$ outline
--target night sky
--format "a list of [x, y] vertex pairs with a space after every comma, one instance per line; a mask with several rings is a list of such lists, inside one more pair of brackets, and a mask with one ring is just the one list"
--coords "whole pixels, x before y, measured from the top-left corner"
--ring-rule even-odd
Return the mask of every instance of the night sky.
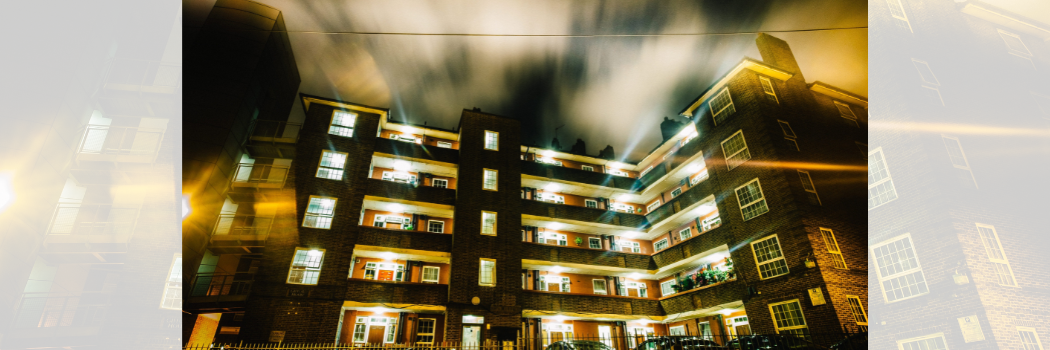
[[[290, 38], [302, 80], [299, 92], [391, 109], [393, 120], [451, 129], [456, 128], [462, 109], [480, 108], [485, 112], [520, 118], [526, 143], [548, 147], [557, 127], [564, 125], [556, 135], [566, 149], [578, 138], [585, 140], [588, 154], [595, 155], [608, 144], [613, 146], [620, 160], [637, 161], [660, 143], [659, 123], [667, 116], [672, 117], [745, 56], [760, 59], [753, 35], [570, 38], [566, 37], [489, 37], [365, 35], [290, 33]], [[758, 31], [867, 26], [867, 1], [613, 1], [419, 1], [257, 0], [282, 11], [289, 31], [345, 31], [422, 33], [549, 34], [651, 34]], [[808, 83], [817, 79], [867, 97], [867, 29], [774, 34], [790, 43]], [[215, 0], [184, 0], [184, 22], [187, 27], [200, 25]], [[298, 100], [289, 119], [301, 120], [304, 114]]]

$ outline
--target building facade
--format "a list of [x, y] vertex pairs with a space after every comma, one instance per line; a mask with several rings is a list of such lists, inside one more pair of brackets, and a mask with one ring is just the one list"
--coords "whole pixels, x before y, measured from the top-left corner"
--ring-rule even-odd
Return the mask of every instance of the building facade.
[[569, 337], [601, 337], [618, 348], [637, 346], [638, 337], [672, 334], [728, 335], [841, 333], [862, 330], [867, 324], [867, 266], [859, 185], [866, 154], [867, 99], [820, 82], [806, 83], [786, 42], [761, 33], [756, 40], [763, 60], [745, 58], [681, 112], [689, 120], [669, 132], [660, 146], [635, 163], [522, 144], [520, 121], [476, 110], [464, 110], [455, 130], [394, 123], [387, 109], [301, 93], [306, 118], [297, 134], [280, 138], [252, 131], [248, 139], [291, 149], [294, 156], [272, 156], [260, 148], [244, 147], [239, 169], [225, 187], [225, 198], [212, 199], [215, 211], [203, 255], [234, 274], [228, 279], [202, 279], [204, 264], [190, 268], [198, 277], [187, 286], [187, 311], [196, 317], [220, 320], [210, 329], [198, 327], [189, 338], [219, 342], [464, 343], [534, 339], [536, 347]]

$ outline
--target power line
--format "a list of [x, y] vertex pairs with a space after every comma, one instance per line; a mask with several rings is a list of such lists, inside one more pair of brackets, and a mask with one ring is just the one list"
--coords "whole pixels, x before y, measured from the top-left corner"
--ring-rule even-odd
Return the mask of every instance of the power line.
[[[785, 30], [772, 30], [737, 32], [686, 33], [633, 34], [483, 34], [461, 33], [426, 33], [404, 32], [376, 32], [354, 31], [291, 31], [287, 30], [281, 31], [267, 31], [276, 33], [309, 34], [338, 35], [377, 35], [400, 36], [448, 36], [471, 37], [554, 37], [577, 38], [620, 37], [672, 37], [737, 35], [767, 33], [780, 33], [811, 32], [844, 30], [867, 29], [867, 25], [863, 26], [830, 28], [820, 28]], [[265, 31], [258, 29], [236, 29], [224, 28], [224, 30]]]

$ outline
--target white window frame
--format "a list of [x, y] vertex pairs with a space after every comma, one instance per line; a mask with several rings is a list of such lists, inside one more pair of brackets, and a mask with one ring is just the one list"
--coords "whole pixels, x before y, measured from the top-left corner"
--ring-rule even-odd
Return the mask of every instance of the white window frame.
[[896, 7], [899, 11], [901, 15], [894, 14], [892, 8], [890, 11], [891, 17], [905, 22], [910, 33], [913, 33], [913, 30], [908, 19], [901, 0], [887, 0], [887, 5], [892, 7], [896, 3]]
[[927, 340], [940, 338], [940, 343], [944, 345], [944, 350], [948, 350], [947, 342], [942, 332], [923, 336], [900, 340], [897, 341], [898, 349], [901, 350], [906, 350], [922, 348], [933, 350], [938, 350], [932, 347], [921, 347], [917, 345], [914, 347], [905, 348], [905, 344], [914, 343]]
[[[486, 150], [499, 151], [499, 133], [494, 131], [486, 130], [484, 132], [483, 148]], [[494, 148], [490, 148], [490, 144], [494, 144]]]
[[789, 122], [782, 120], [778, 120], [778, 122], [785, 137], [793, 139], [797, 138], [797, 136], [790, 125]]
[[395, 134], [391, 134], [391, 139], [406, 142], [419, 144], [423, 143], [421, 139], [414, 136], [415, 135]]
[[[379, 262], [372, 261], [374, 262], [366, 262], [364, 268], [364, 279], [378, 280], [379, 271], [391, 271], [393, 274], [393, 281], [398, 282], [402, 282], [404, 278], [404, 274], [405, 268], [403, 264]], [[371, 277], [369, 277], [369, 271], [371, 271]]]
[[[808, 324], [805, 319], [802, 304], [798, 299], [785, 301], [776, 303], [768, 304], [771, 317], [773, 320], [773, 324], [776, 330], [777, 334], [781, 334], [782, 331], [793, 331], [802, 330], [804, 333], [808, 328]], [[777, 316], [775, 307], [783, 305], [788, 305], [790, 304], [797, 304], [798, 308], [799, 316], [802, 322], [802, 325], [797, 325], [782, 327], [780, 325], [777, 321]], [[787, 334], [795, 334], [794, 332], [790, 332]]]
[[702, 171], [693, 176], [690, 180], [690, 186], [694, 186], [699, 183], [708, 178], [709, 176], [706, 166]]
[[612, 210], [625, 212], [630, 213], [634, 213], [634, 207], [629, 205], [625, 203], [613, 202], [611, 202], [612, 208]]
[[[309, 285], [316, 285], [323, 267], [323, 262], [325, 251], [325, 249], [315, 249], [299, 247], [296, 247], [294, 251], [293, 256], [290, 262], [288, 275], [286, 277], [286, 284]], [[296, 257], [300, 251], [305, 251], [308, 259], [311, 251], [319, 251], [320, 253], [316, 267], [311, 267], [307, 266], [298, 268], [296, 266]], [[293, 272], [299, 270], [303, 271], [300, 282], [292, 282]], [[316, 277], [314, 283], [308, 283], [302, 282], [307, 280], [307, 273], [311, 272], [314, 272]], [[309, 260], [304, 260], [305, 262]]]
[[627, 241], [617, 241], [617, 246], [620, 247], [620, 251], [622, 252], [624, 247], [625, 248], [629, 248], [629, 252], [636, 253], [640, 253], [640, 244], [639, 242]]
[[681, 187], [679, 187], [677, 188], [671, 192], [671, 194], [672, 198], [676, 198], [677, 196], [681, 195], [683, 191]]
[[[1027, 344], [1035, 345], [1035, 349], [1042, 350], [1043, 348], [1041, 341], [1035, 328], [1018, 326], [1017, 325], [1016, 329], [1022, 344], [1022, 348], [1026, 349], [1028, 348]], [[1024, 332], [1030, 332], [1035, 341], [1034, 344], [1025, 342], [1025, 336]]]
[[[366, 342], [368, 330], [369, 330], [371, 326], [380, 326], [384, 327], [384, 344], [394, 343], [394, 338], [396, 326], [396, 317], [361, 316], [356, 318], [354, 334], [352, 339], [354, 343], [362, 343]], [[360, 333], [362, 336], [358, 339], [358, 327], [363, 327]]]
[[[666, 249], [670, 247], [669, 240], [670, 239], [666, 238], [666, 237], [653, 243], [654, 252], [655, 251], [661, 251]], [[665, 246], [662, 248], [658, 248], [661, 244], [661, 243]]]
[[679, 325], [681, 326], [670, 327], [669, 330], [669, 335], [672, 336], [685, 336], [686, 334], [685, 329], [685, 325]]
[[650, 166], [643, 170], [639, 175], [639, 177], [643, 177], [652, 170], [653, 170], [654, 166], [652, 165], [650, 165]]
[[542, 157], [538, 156], [535, 158], [537, 162], [544, 164], [548, 164], [552, 165], [563, 166], [563, 162], [559, 160], [557, 160], [552, 157]]
[[[718, 123], [717, 120], [720, 114], [725, 113], [729, 113], [722, 119], [728, 118], [731, 114], [735, 113], [735, 107], [730, 93], [728, 87], [723, 87], [722, 90], [708, 101], [709, 108], [712, 113], [712, 120], [717, 127]], [[722, 96], [724, 93], [728, 102], [725, 106], [720, 109], [716, 111], [712, 104]]]
[[[870, 245], [869, 251], [872, 256], [880, 288], [885, 303], [893, 303], [922, 296], [930, 293], [929, 284], [925, 278], [913, 239], [911, 237], [910, 232], [905, 234], [885, 240], [876, 244]], [[915, 267], [893, 273], [887, 276], [884, 276], [880, 267], [878, 256], [876, 250], [905, 239], [907, 239], [915, 261]], [[890, 301], [887, 295], [887, 291], [885, 287], [885, 282], [899, 279], [916, 273], [922, 278], [922, 282], [926, 287], [926, 292], [914, 293], [909, 296]], [[894, 255], [899, 257], [902, 251], [898, 251]]]
[[[592, 249], [602, 249], [601, 239], [599, 238], [593, 237], [589, 237], [588, 240], [588, 247]], [[597, 242], [597, 247], [595, 247], [595, 242]]]
[[[932, 90], [935, 92], [941, 105], [944, 106], [943, 98], [939, 91], [940, 84], [939, 81], [926, 61], [910, 58], [920, 76], [921, 83], [921, 87]], [[924, 73], [929, 73], [930, 77], [933, 81], [928, 80]], [[925, 67], [925, 72], [923, 71], [923, 67]]]
[[[897, 194], [895, 186], [892, 180], [892, 175], [888, 168], [888, 162], [881, 147], [879, 147], [874, 150], [868, 152], [869, 165], [868, 167], [869, 175], [869, 180], [871, 176], [870, 174], [872, 167], [872, 156], [877, 154], [879, 158], [874, 160], [877, 164], [881, 159], [882, 167], [886, 174], [885, 178], [879, 180], [874, 183], [868, 183], [868, 193], [869, 211], [889, 203], [899, 198]], [[872, 189], [882, 185], [885, 183], [889, 183], [889, 189], [892, 190], [884, 193], [892, 193], [893, 197], [880, 203], [872, 208], [871, 204], [872, 198]]]
[[[435, 335], [436, 331], [436, 318], [419, 318], [418, 323], [416, 335], [415, 344], [433, 344], [436, 337]], [[431, 324], [429, 333], [423, 332], [419, 332], [419, 330], [423, 329], [423, 322], [429, 321]], [[430, 342], [423, 342], [419, 341], [421, 336], [430, 336]]]
[[[993, 264], [999, 286], [1020, 287], [1018, 284], [1002, 245], [996, 230], [994, 226], [980, 223], [976, 223], [979, 238], [984, 248], [989, 261]], [[987, 231], [981, 231], [982, 228], [990, 231], [990, 237]], [[990, 241], [994, 241], [995, 247], [990, 245]], [[1008, 278], [1009, 280], [1004, 282]]]
[[662, 203], [661, 204], [661, 200], [656, 200], [656, 201], [650, 204], [646, 207], [647, 211], [648, 212], [652, 212], [654, 209], [659, 208]]
[[[967, 171], [970, 175], [974, 183], [975, 188], [980, 188], [977, 184], [971, 168], [960, 141], [957, 137], [950, 136], [942, 134], [942, 140], [944, 143], [949, 156], [950, 161], [955, 168]], [[953, 152], [952, 148], [950, 145], [953, 141], [960, 155], [957, 156], [952, 154]], [[961, 158], [963, 165], [957, 164], [957, 163], [955, 158]]]
[[549, 244], [553, 239], [553, 243], [560, 246], [567, 246], [567, 235], [553, 232], [544, 232], [537, 235], [538, 241], [537, 243], [545, 244]]
[[805, 192], [812, 193], [817, 199], [817, 205], [822, 205], [819, 195], [817, 191], [810, 175], [808, 171], [801, 170], [797, 170]]
[[626, 281], [621, 284], [621, 296], [629, 296], [628, 290], [632, 289], [636, 289], [638, 292], [638, 297], [648, 298], [647, 288], [647, 284], [643, 282], [636, 282]]
[[581, 170], [590, 171], [594, 172], [594, 167], [590, 165], [582, 165], [581, 168]]
[[437, 147], [442, 148], [446, 148], [451, 149], [453, 144], [451, 142], [443, 141], [437, 141], [436, 143]]
[[847, 299], [847, 303], [849, 304], [852, 314], [857, 325], [868, 326], [866, 311], [864, 307], [863, 303], [859, 296], [853, 295], [846, 295]]
[[678, 231], [679, 236], [682, 241], [686, 240], [692, 237], [692, 229], [690, 226]]
[[832, 230], [821, 226], [819, 229], [826, 248], [828, 253], [832, 255], [833, 264], [836, 269], [848, 269], [842, 253]]
[[[478, 282], [479, 286], [487, 286], [494, 287], [496, 284], [496, 259], [479, 258], [479, 278]], [[484, 275], [485, 266], [486, 262], [491, 263], [491, 270], [490, 268], [491, 275], [487, 277], [489, 277], [489, 282], [484, 282], [485, 274]]]
[[628, 173], [619, 169], [608, 168], [608, 174], [624, 177], [630, 177]]
[[[770, 279], [789, 274], [790, 270], [783, 250], [778, 237], [777, 234], [773, 234], [754, 241], [750, 243], [756, 268], [759, 274], [760, 280]], [[759, 261], [759, 253], [756, 249], [754, 245], [775, 239], [775, 246], [780, 256], [770, 257], [763, 261]], [[779, 260], [783, 267], [783, 272], [773, 275], [767, 277], [763, 276], [762, 267], [764, 266], [776, 264]], [[779, 267], [773, 267], [773, 271], [779, 270]]]
[[[758, 178], [754, 178], [743, 185], [735, 189], [734, 191], [738, 200], [738, 204], [743, 220], [746, 221], [750, 220], [769, 212], [769, 206], [765, 199], [763, 190], [762, 190], [760, 182]], [[759, 197], [747, 203], [741, 202], [740, 190], [751, 184], [752, 183], [756, 183], [758, 187]], [[754, 215], [749, 218], [744, 214], [744, 209], [752, 206], [761, 204], [763, 202], [765, 206], [765, 211]]]
[[[1029, 59], [1033, 56], [1031, 52], [1024, 43], [1022, 39], [1019, 35], [999, 29], [996, 30], [1000, 36], [1004, 41], [1004, 43], [1007, 47], [1009, 53], [1020, 57]], [[1016, 49], [1012, 48], [1009, 42], [1008, 37], [1015, 38], [1024, 50], [1025, 51], [1014, 50]]]
[[840, 116], [841, 117], [849, 121], [854, 122], [855, 126], [859, 127], [858, 117], [856, 115], [849, 104], [845, 103], [835, 100], [833, 100], [834, 104], [835, 104]]
[[[334, 110], [333, 113], [327, 134], [345, 137], [353, 137], [356, 123], [357, 114], [346, 110]], [[345, 120], [341, 119], [339, 124], [336, 124], [336, 118], [341, 112], [351, 118], [349, 125], [345, 124]], [[347, 136], [341, 132], [339, 128], [344, 128], [349, 129]]]
[[[393, 171], [383, 171], [383, 176], [382, 174], [381, 180], [394, 182], [398, 183], [413, 184], [418, 180], [417, 176], [407, 172]], [[407, 179], [407, 181], [399, 181], [403, 179]]]
[[[427, 226], [427, 232], [434, 233], [444, 233], [445, 222], [441, 220], [438, 220], [428, 219]], [[440, 228], [437, 232], [433, 231], [433, 226], [431, 225], [436, 224], [434, 223], [440, 224]]]
[[665, 281], [661, 283], [660, 284], [660, 288], [662, 296], [666, 297], [672, 295], [676, 293], [673, 288], [672, 286], [675, 285], [676, 279], [670, 279], [672, 280]]
[[[375, 215], [373, 219], [373, 227], [383, 228], [390, 229], [399, 229], [404, 230], [409, 225], [411, 220], [409, 217], [405, 217], [393, 215]], [[395, 224], [400, 226], [394, 228], [388, 227], [389, 224]]]
[[772, 96], [775, 102], [779, 104], [779, 101], [774, 89], [772, 83], [770, 79], [764, 76], [759, 76], [762, 85], [763, 91], [766, 95]]
[[[728, 170], [732, 170], [751, 159], [752, 156], [749, 151], [744, 134], [743, 134], [741, 129], [726, 139], [721, 142], [721, 145]], [[737, 137], [738, 133], [743, 147], [731, 154], [729, 154], [725, 147], [726, 143]], [[734, 160], [739, 154], [741, 159]]]
[[182, 310], [183, 306], [182, 297], [183, 280], [182, 271], [182, 253], [175, 253], [165, 281], [165, 288], [162, 297], [160, 307], [161, 309], [176, 310]]
[[557, 204], [565, 204], [565, 199], [563, 195], [559, 195], [552, 192], [541, 192], [540, 197], [542, 201], [549, 202]]
[[[317, 171], [315, 175], [319, 178], [334, 180], [342, 180], [344, 172], [346, 160], [348, 159], [348, 153], [327, 150], [323, 150], [319, 162]], [[339, 155], [341, 155], [342, 159], [340, 163], [333, 164]], [[326, 156], [328, 156], [329, 166], [325, 165]], [[321, 175], [323, 171], [326, 175]]]
[[[442, 188], [448, 188], [448, 180], [446, 179], [441, 179], [433, 178], [431, 181], [431, 187]], [[442, 183], [444, 185], [440, 186], [437, 186], [438, 182]]]
[[[493, 169], [483, 168], [483, 190], [494, 191], [498, 191], [498, 170]], [[490, 175], [491, 177], [491, 188], [490, 185]]]
[[[333, 221], [334, 221], [335, 211], [338, 199], [333, 197], [327, 197], [311, 195], [308, 200], [308, 204], [302, 225], [304, 227], [323, 229], [330, 229]], [[318, 206], [320, 207], [319, 211], [311, 212], [310, 207], [315, 199], [319, 200], [332, 200], [330, 209], [329, 209], [327, 214], [322, 206], [322, 202], [318, 202]], [[314, 218], [315, 222], [313, 226], [307, 224], [310, 218]]]
[[[607, 285], [607, 281], [604, 279], [592, 279], [592, 289], [594, 294], [599, 295], [608, 295]], [[601, 288], [599, 290], [599, 283]]]
[[[585, 207], [590, 208], [598, 208], [598, 203], [596, 200], [590, 199], [585, 199]], [[593, 206], [590, 205], [593, 203]]]
[[[496, 212], [486, 211], [482, 211], [481, 224], [482, 225], [481, 230], [481, 235], [497, 236], [497, 222], [498, 216]], [[485, 222], [486, 214], [491, 214], [492, 219], [492, 223], [491, 232], [486, 233], [486, 226]]]
[[[424, 282], [431, 283], [429, 282], [435, 283], [439, 283], [440, 277], [440, 266], [423, 266], [421, 273], [421, 281]], [[427, 270], [436, 270], [434, 279], [427, 279]]]

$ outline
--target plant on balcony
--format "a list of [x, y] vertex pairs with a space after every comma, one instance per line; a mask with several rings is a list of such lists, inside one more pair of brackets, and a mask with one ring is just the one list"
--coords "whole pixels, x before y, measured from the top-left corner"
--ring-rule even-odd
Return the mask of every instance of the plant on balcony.
[[576, 237], [576, 239], [574, 241], [577, 246], [581, 246], [583, 242], [582, 238], [578, 237]]

